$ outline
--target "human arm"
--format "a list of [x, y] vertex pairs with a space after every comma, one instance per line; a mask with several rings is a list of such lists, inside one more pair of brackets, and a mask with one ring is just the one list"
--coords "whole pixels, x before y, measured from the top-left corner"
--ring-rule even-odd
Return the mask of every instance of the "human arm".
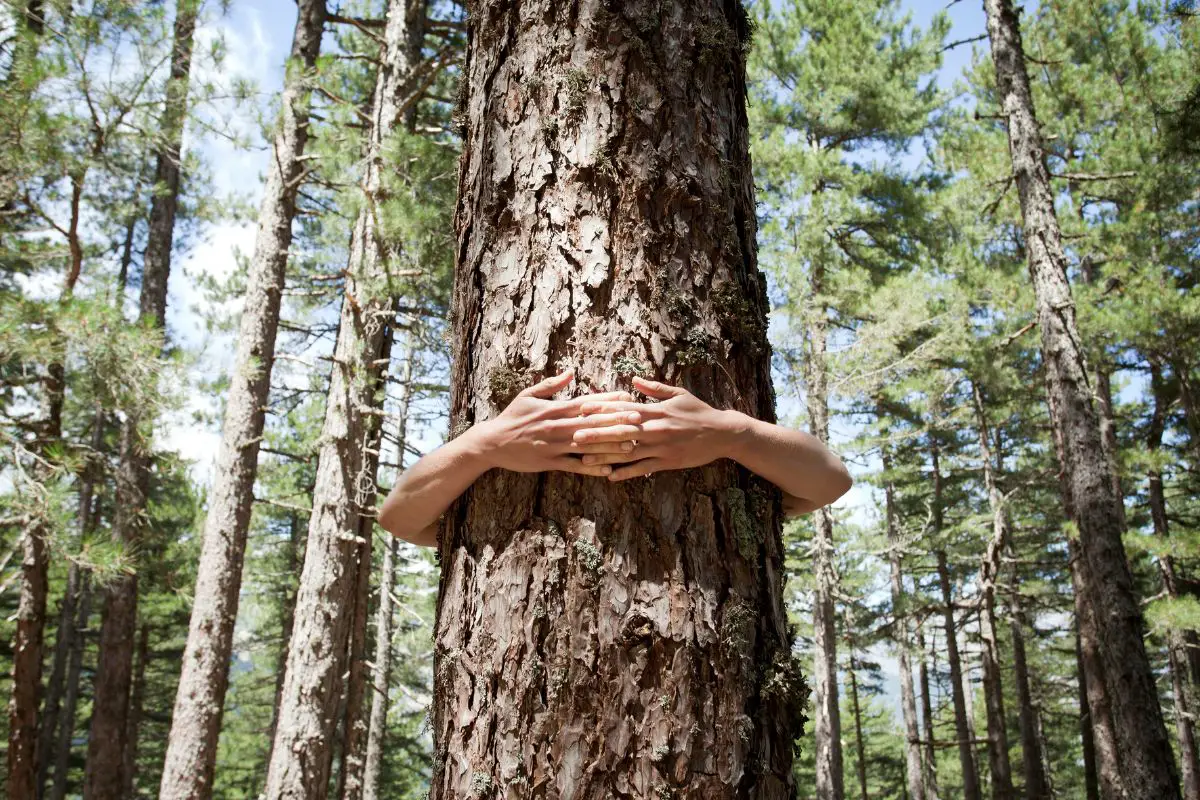
[[[610, 413], [639, 408], [645, 418], [632, 453], [585, 455], [583, 463], [618, 465], [608, 479], [623, 480], [663, 470], [697, 467], [727, 456], [781, 488], [787, 516], [805, 514], [836, 501], [853, 483], [842, 461], [813, 435], [758, 420], [735, 410], [717, 410], [683, 389], [635, 377], [635, 387], [659, 403], [637, 404], [618, 401], [595, 401], [584, 404], [584, 413]], [[603, 442], [609, 435], [603, 428], [579, 431], [574, 438], [581, 443]]]
[[[436, 546], [437, 522], [444, 511], [484, 472], [496, 467], [524, 473], [557, 470], [604, 477], [613, 471], [610, 465], [584, 464], [580, 456], [627, 452], [641, 415], [635, 408], [583, 416], [582, 407], [587, 402], [631, 402], [632, 396], [624, 392], [588, 395], [570, 400], [554, 401], [551, 396], [568, 385], [573, 374], [569, 371], [543, 381], [521, 392], [495, 419], [473, 426], [460, 436], [421, 458], [402, 474], [379, 509], [378, 522], [386, 530], [404, 540], [423, 546]], [[582, 428], [607, 426], [614, 435], [603, 443], [583, 444], [573, 442], [573, 434]]]

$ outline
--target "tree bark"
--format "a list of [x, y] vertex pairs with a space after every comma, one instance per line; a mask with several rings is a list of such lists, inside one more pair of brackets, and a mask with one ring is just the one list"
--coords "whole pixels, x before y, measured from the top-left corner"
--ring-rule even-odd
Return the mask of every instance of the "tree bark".
[[1033, 700], [1025, 646], [1025, 631], [1028, 625], [1021, 603], [1017, 573], [1014, 566], [1010, 580], [1008, 599], [1015, 685], [1019, 708], [1018, 716], [1022, 748], [1022, 771], [1024, 779], [1024, 789], [1023, 796], [1029, 800], [1049, 800], [1051, 794], [1045, 768], [1046, 756], [1038, 730], [1038, 719]]
[[1105, 671], [1118, 746], [1118, 768], [1130, 798], [1179, 798], [1177, 774], [1143, 640], [1144, 625], [1122, 541], [1123, 526], [1097, 415], [1093, 405], [1085, 359], [1078, 332], [1043, 146], [1031, 95], [1017, 15], [1010, 0], [984, 0], [1002, 113], [1007, 121], [1010, 155], [1024, 220], [1024, 241], [1035, 291], [1052, 426], [1063, 441], [1061, 465], [1079, 533], [1081, 560], [1085, 562], [1082, 603], [1091, 607], [1105, 635], [1097, 641]]
[[13, 646], [12, 693], [9, 709], [9, 738], [7, 756], [7, 789], [9, 798], [35, 797], [37, 793], [37, 776], [38, 708], [40, 703], [42, 654], [48, 586], [45, 529], [41, 524], [35, 524], [24, 532], [22, 540], [22, 574], [17, 612], [17, 628]]
[[[976, 769], [973, 748], [973, 737], [969, 726], [960, 655], [957, 640], [957, 632], [954, 616], [953, 598], [945, 550], [938, 550], [937, 555], [937, 569], [942, 598], [947, 658], [949, 668], [958, 752], [963, 776], [963, 797], [967, 800], [981, 800], [981, 792]], [[935, 471], [935, 482], [939, 480]]]
[[[1183, 783], [1183, 793], [1186, 800], [1198, 800], [1200, 796], [1200, 763], [1195, 732], [1195, 689], [1191, 682], [1188, 666], [1188, 648], [1196, 646], [1194, 632], [1171, 629], [1167, 632], [1169, 665], [1175, 708], [1175, 722]], [[1161, 448], [1168, 410], [1175, 400], [1168, 394], [1160, 364], [1151, 363], [1151, 384], [1154, 403], [1150, 422], [1147, 432], [1147, 445], [1152, 457], [1148, 471], [1148, 497], [1154, 534], [1165, 542], [1170, 536], [1162, 474], [1153, 457]], [[1168, 553], [1157, 559], [1165, 591], [1170, 599], [1177, 599], [1180, 595], [1174, 561]]]
[[366, 199], [354, 227], [318, 464], [304, 565], [297, 594], [296, 609], [278, 723], [269, 763], [266, 793], [272, 799], [324, 798], [328, 792], [337, 710], [342, 695], [351, 627], [347, 612], [353, 609], [360, 568], [369, 570], [376, 487], [377, 446], [379, 423], [375, 397], [382, 380], [381, 357], [386, 353], [396, 315], [395, 298], [402, 289], [390, 271], [403, 243], [382, 241], [374, 208], [383, 201], [383, 144], [400, 121], [409, 74], [405, 4], [397, 2], [389, 6], [371, 112], [362, 188]]
[[[826, 507], [814, 513], [813, 570], [815, 581], [813, 604], [814, 651], [813, 656], [813, 689], [816, 797], [820, 800], [844, 800], [844, 774], [837, 678], [838, 674], [835, 600], [837, 580], [834, 555], [832, 511]], [[822, 260], [817, 256], [810, 264], [807, 352], [805, 370], [807, 385], [806, 400], [808, 409], [810, 432], [828, 446], [829, 434], [826, 352], [827, 348], [827, 311], [822, 300], [825, 276]]]
[[[122, 773], [127, 727], [137, 605], [137, 574], [119, 576], [105, 588], [99, 647], [99, 661], [94, 683], [93, 710], [85, 774], [84, 800], [119, 800], [124, 783]], [[139, 321], [161, 334], [165, 326], [166, 301], [180, 180], [181, 155], [198, 0], [179, 0], [176, 7], [169, 78], [161, 123], [162, 143], [156, 155], [155, 187], [151, 207], [139, 305]], [[122, 423], [113, 537], [128, 549], [135, 546], [141, 537], [150, 475], [150, 445], [141, 409], [129, 408]]]
[[57, 728], [57, 740], [54, 756], [54, 768], [51, 785], [46, 796], [48, 800], [65, 800], [71, 751], [75, 728], [75, 719], [80, 687], [80, 680], [86, 633], [91, 612], [92, 589], [85, 574], [82, 581], [78, 606], [78, 615], [74, 623], [75, 635], [66, 673], [64, 695]]
[[[289, 587], [281, 600], [281, 646], [276, 662], [275, 672], [276, 680], [272, 716], [267, 735], [270, 742], [266, 762], [270, 764], [282, 701], [290, 642], [295, 616], [296, 591]], [[296, 574], [302, 565], [299, 556], [301, 523], [298, 512], [293, 511], [289, 518], [289, 532], [288, 557], [286, 569], [287, 574]], [[308, 487], [307, 495], [311, 496], [313, 487]]]
[[[765, 420], [774, 418], [765, 323], [765, 282], [756, 267], [754, 202], [748, 150], [742, 41], [749, 34], [741, 3], [632, 1], [573, 5], [539, 0], [478, 4], [471, 18], [465, 75], [467, 120], [460, 175], [451, 419], [459, 428], [496, 416], [516, 385], [571, 366], [582, 383], [609, 389], [635, 370], [683, 385], [716, 407], [734, 407]], [[561, 473], [519, 474], [495, 470], [484, 475], [447, 513], [439, 547], [443, 567], [435, 635], [433, 800], [478, 796], [782, 798], [792, 796], [792, 742], [799, 732], [806, 692], [791, 646], [782, 604], [779, 493], [726, 460], [704, 467], [618, 483]]]
[[136, 800], [136, 791], [138, 744], [138, 738], [142, 715], [145, 690], [145, 671], [149, 648], [149, 627], [144, 621], [141, 626], [137, 648], [135, 667], [132, 680], [130, 707], [127, 722], [126, 744], [123, 756], [122, 778], [124, 782], [123, 797], [129, 800]]
[[996, 620], [996, 586], [1001, 565], [1001, 558], [1009, 544], [1009, 529], [1002, 496], [998, 488], [993, 465], [989, 431], [982, 396], [977, 385], [972, 383], [973, 398], [976, 412], [979, 444], [985, 485], [992, 517], [992, 534], [981, 563], [979, 581], [979, 601], [981, 656], [988, 731], [987, 742], [992, 795], [995, 800], [1009, 800], [1015, 797], [1012, 780], [1003, 696], [1003, 683]]
[[[392, 601], [399, 561], [399, 540], [393, 537], [384, 551], [376, 616], [375, 652], [372, 673], [372, 697], [363, 778], [363, 800], [380, 800], [379, 784], [388, 717], [394, 613]], [[396, 448], [399, 455], [397, 461], [402, 465], [407, 441], [407, 427], [410, 404], [415, 345], [410, 337], [407, 342], [401, 377], [401, 397], [397, 414]]]
[[893, 613], [893, 636], [897, 646], [902, 714], [906, 741], [906, 774], [909, 800], [927, 800], [919, 728], [910, 659], [911, 637], [907, 600], [904, 595], [902, 564], [903, 546], [895, 505], [895, 487], [891, 477], [891, 454], [886, 444], [882, 453], [882, 465], [885, 478], [885, 506], [891, 598]]
[[308, 138], [311, 79], [319, 51], [326, 13], [325, 0], [301, 0], [280, 103], [281, 109], [259, 217], [254, 254], [250, 265], [234, 368], [226, 398], [223, 435], [208, 506], [189, 631], [176, 698], [160, 790], [163, 800], [197, 800], [210, 796], [224, 705], [258, 459], [274, 357], [274, 350], [297, 196], [305, 171], [303, 157]]
[[926, 659], [926, 644], [923, 631], [923, 619], [917, 626], [917, 644], [921, 657], [918, 671], [922, 702], [922, 713], [925, 731], [925, 769], [924, 773], [927, 798], [937, 798], [939, 794], [937, 779], [935, 740], [932, 700], [928, 667]]

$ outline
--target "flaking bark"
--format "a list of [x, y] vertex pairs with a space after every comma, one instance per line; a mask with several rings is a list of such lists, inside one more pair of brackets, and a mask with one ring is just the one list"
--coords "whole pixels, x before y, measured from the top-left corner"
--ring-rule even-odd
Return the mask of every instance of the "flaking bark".
[[[460, 172], [451, 414], [455, 430], [494, 417], [506, 402], [500, 377], [516, 374], [529, 381], [571, 366], [581, 382], [599, 390], [626, 386], [635, 371], [684, 385], [709, 403], [774, 420], [765, 323], [765, 281], [756, 266], [754, 206], [746, 127], [743, 43], [748, 33], [741, 3], [499, 1], [476, 5], [471, 18], [464, 92], [465, 143]], [[439, 545], [443, 568], [435, 635], [433, 800], [475, 797], [645, 798], [790, 798], [793, 740], [799, 734], [805, 693], [783, 614], [779, 492], [726, 460], [702, 468], [618, 483], [560, 473], [487, 472], [447, 514]]]

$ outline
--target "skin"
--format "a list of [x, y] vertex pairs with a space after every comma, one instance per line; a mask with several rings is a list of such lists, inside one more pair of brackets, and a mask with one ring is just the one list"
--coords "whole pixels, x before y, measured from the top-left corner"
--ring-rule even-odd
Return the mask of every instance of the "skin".
[[848, 491], [853, 482], [841, 460], [811, 435], [758, 420], [735, 410], [717, 410], [682, 388], [634, 377], [634, 388], [656, 402], [638, 403], [625, 391], [586, 395], [569, 400], [552, 400], [553, 395], [568, 386], [574, 374], [569, 371], [542, 381], [521, 392], [497, 418], [481, 423], [419, 460], [400, 477], [381, 507], [378, 520], [383, 529], [415, 545], [436, 546], [438, 518], [486, 470], [500, 468], [520, 472], [559, 470], [619, 481], [667, 470], [699, 467], [721, 458], [731, 458], [782, 489], [785, 513], [790, 516], [807, 513], [832, 503]]

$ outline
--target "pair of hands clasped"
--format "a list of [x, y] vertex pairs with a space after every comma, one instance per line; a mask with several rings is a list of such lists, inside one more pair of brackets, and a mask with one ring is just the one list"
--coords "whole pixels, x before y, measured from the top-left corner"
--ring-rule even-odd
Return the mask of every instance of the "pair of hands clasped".
[[603, 477], [615, 482], [660, 471], [698, 467], [727, 455], [736, 433], [737, 421], [730, 413], [713, 408], [684, 389], [635, 377], [634, 388], [659, 402], [638, 404], [627, 391], [586, 395], [568, 400], [552, 400], [552, 396], [570, 384], [574, 373], [568, 370], [523, 390], [497, 418], [481, 424], [479, 434], [486, 438], [489, 465], [518, 472], [561, 471]]

